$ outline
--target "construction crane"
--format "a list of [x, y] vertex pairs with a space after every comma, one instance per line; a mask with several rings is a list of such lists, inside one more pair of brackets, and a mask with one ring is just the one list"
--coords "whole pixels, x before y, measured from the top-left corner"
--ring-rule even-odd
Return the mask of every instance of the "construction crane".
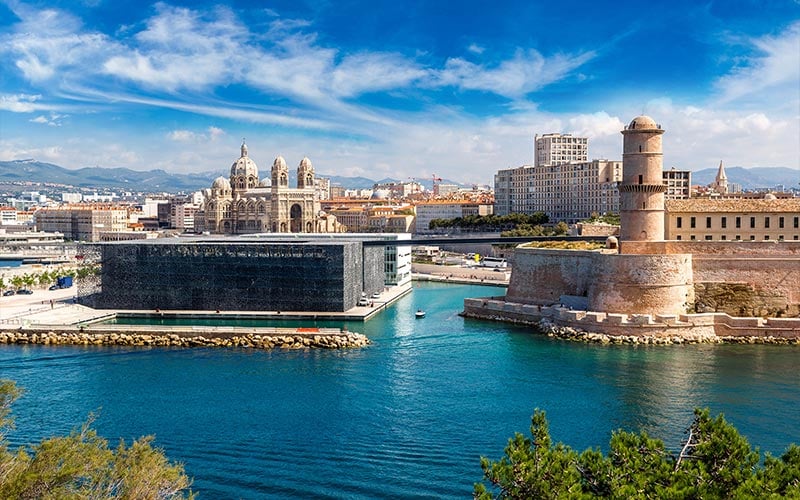
[[437, 182], [441, 182], [443, 179], [436, 176], [436, 174], [432, 174], [432, 188], [433, 194], [434, 196], [438, 195]]

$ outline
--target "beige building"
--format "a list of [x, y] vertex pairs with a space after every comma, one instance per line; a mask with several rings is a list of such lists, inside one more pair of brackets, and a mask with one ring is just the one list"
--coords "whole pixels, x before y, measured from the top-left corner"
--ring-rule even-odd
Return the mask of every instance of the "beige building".
[[574, 137], [569, 134], [564, 134], [552, 133], [539, 136], [537, 133], [534, 138], [534, 166], [549, 166], [572, 162], [588, 162], [588, 138], [582, 137]]
[[554, 221], [562, 221], [573, 223], [590, 217], [594, 213], [615, 213], [619, 211], [619, 196], [618, 185], [622, 178], [622, 162], [598, 159], [587, 162], [542, 166], [526, 166], [498, 171], [495, 177], [495, 206], [497, 215], [506, 215], [512, 213], [525, 213], [544, 212]]
[[415, 232], [421, 234], [435, 232], [429, 228], [431, 221], [435, 219], [446, 219], [461, 218], [469, 216], [483, 216], [492, 214], [495, 207], [491, 204], [485, 204], [469, 201], [443, 200], [432, 200], [418, 203], [415, 208], [416, 212]]
[[248, 156], [247, 146], [243, 143], [241, 147], [241, 156], [231, 166], [229, 179], [222, 177], [215, 179], [210, 189], [203, 190], [204, 198], [201, 211], [195, 214], [195, 229], [218, 234], [242, 234], [268, 232], [279, 233], [319, 233], [342, 232], [346, 229], [332, 216], [321, 211], [320, 196], [316, 191], [314, 170], [309, 158], [303, 158], [297, 169], [297, 188], [288, 188], [289, 171], [284, 159], [279, 155], [273, 163], [271, 171], [271, 182], [260, 181], [256, 163]]
[[129, 222], [128, 208], [115, 206], [87, 205], [68, 205], [56, 208], [43, 208], [36, 211], [34, 216], [37, 229], [41, 231], [62, 233], [65, 239], [79, 241], [100, 241], [100, 233], [127, 231]]
[[687, 200], [667, 200], [666, 205], [666, 240], [703, 240], [708, 241], [731, 240], [759, 241], [770, 240], [800, 240], [800, 198], [778, 199], [768, 194], [765, 199], [723, 198], [698, 198]]

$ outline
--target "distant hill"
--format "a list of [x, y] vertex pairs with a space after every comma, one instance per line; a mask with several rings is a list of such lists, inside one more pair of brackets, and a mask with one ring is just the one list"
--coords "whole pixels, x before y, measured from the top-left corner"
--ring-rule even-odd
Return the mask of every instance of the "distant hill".
[[[72, 170], [52, 164], [29, 159], [25, 160], [0, 161], [0, 183], [27, 182], [58, 184], [80, 188], [106, 188], [118, 190], [145, 192], [190, 192], [210, 187], [214, 179], [221, 175], [227, 176], [228, 171], [220, 171], [185, 174], [172, 174], [160, 169], [147, 171], [136, 171], [125, 168], [113, 168], [95, 167]], [[349, 177], [330, 175], [317, 172], [318, 176], [330, 179], [332, 184], [351, 189], [369, 189], [379, 182], [402, 182], [394, 179], [384, 179], [377, 181], [363, 177]], [[296, 185], [296, 171], [290, 169], [290, 185]], [[427, 189], [431, 189], [432, 180], [417, 179]], [[445, 179], [445, 183], [458, 184]]]
[[[746, 168], [740, 167], [727, 167], [726, 165], [725, 170], [729, 183], [736, 183], [741, 185], [743, 189], [772, 188], [779, 185], [783, 185], [787, 189], [800, 187], [800, 170], [781, 167]], [[718, 170], [717, 168], [711, 168], [692, 172], [692, 183], [699, 185], [707, 185], [714, 181]]]
[[65, 185], [80, 188], [109, 188], [136, 191], [148, 191], [152, 192], [165, 191], [169, 192], [186, 191], [193, 191], [210, 185], [216, 175], [210, 172], [195, 174], [171, 174], [162, 170], [136, 171], [124, 168], [105, 168], [97, 167], [72, 170], [48, 163], [31, 160], [16, 160], [14, 161], [0, 161], [0, 182], [33, 182]]

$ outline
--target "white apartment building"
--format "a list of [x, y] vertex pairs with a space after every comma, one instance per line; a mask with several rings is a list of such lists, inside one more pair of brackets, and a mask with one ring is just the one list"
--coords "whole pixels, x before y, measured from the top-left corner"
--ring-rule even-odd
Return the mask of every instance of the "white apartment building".
[[536, 212], [545, 212], [554, 221], [574, 223], [589, 217], [594, 213], [619, 213], [619, 196], [618, 185], [622, 178], [622, 161], [593, 160], [579, 163], [567, 163], [555, 165], [526, 166], [498, 171], [495, 177], [495, 212], [498, 216], [513, 213], [532, 214]]
[[534, 138], [534, 166], [548, 166], [557, 165], [570, 162], [588, 162], [588, 138], [582, 137], [574, 137], [569, 134], [564, 134], [552, 133], [539, 136], [537, 133]]
[[678, 199], [688, 199], [691, 195], [691, 171], [685, 170], [678, 170], [673, 167], [669, 170], [663, 171], [663, 178], [664, 182], [667, 187], [667, 191], [664, 194], [665, 200]]

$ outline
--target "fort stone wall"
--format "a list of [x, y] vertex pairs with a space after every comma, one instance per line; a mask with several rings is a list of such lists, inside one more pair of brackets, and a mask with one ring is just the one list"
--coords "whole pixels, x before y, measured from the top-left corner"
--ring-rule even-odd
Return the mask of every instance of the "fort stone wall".
[[642, 255], [598, 254], [593, 272], [594, 276], [589, 291], [589, 310], [616, 313], [631, 313], [674, 314], [686, 312], [689, 306], [694, 303], [694, 293], [691, 255], [686, 254], [666, 255]]
[[594, 278], [595, 259], [600, 252], [523, 248], [516, 248], [514, 264], [506, 297], [511, 302], [547, 305], [559, 302], [562, 295], [588, 296], [589, 288]]

